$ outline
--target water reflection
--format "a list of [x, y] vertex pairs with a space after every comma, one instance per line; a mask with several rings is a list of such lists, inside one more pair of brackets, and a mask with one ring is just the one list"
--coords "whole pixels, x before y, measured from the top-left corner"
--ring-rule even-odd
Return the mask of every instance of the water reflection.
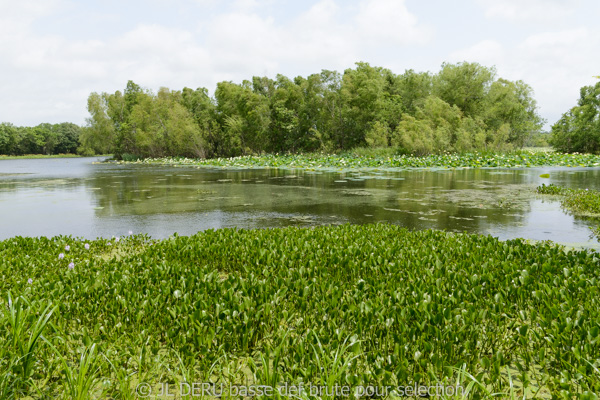
[[[331, 172], [264, 169], [260, 170], [227, 170], [135, 165], [93, 164], [94, 159], [69, 159], [65, 160], [0, 160], [0, 238], [22, 235], [29, 236], [67, 234], [89, 238], [125, 234], [128, 230], [147, 233], [156, 238], [166, 237], [175, 232], [187, 235], [205, 229], [225, 227], [259, 228], [295, 225], [304, 226], [326, 224], [388, 222], [414, 229], [432, 228], [463, 232], [489, 233], [502, 238], [522, 237], [595, 247], [597, 242], [589, 240], [589, 221], [577, 220], [561, 211], [559, 203], [536, 197], [532, 190], [542, 182], [598, 189], [600, 169], [547, 168], [498, 170], [484, 169], [384, 172]], [[543, 173], [550, 173], [551, 179], [539, 178]]]

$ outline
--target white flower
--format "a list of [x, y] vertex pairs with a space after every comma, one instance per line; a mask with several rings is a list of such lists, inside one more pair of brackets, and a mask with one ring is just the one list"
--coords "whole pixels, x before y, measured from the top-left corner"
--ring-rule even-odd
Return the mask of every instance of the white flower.
[[89, 250], [90, 248], [90, 246], [87, 242], [84, 246], [86, 250]]
[[115, 242], [119, 242], [120, 240], [119, 236], [118, 238], [117, 236], [115, 239]]
[[68, 245], [66, 245], [65, 248], [66, 251], [69, 251], [70, 250], [70, 246]]
[[29, 278], [28, 280], [28, 284], [32, 284], [33, 282], [32, 278]]
[[129, 235], [132, 235], [133, 233], [132, 229], [131, 231], [130, 229], [128, 232]]
[[59, 259], [63, 259], [64, 257], [64, 253], [60, 253], [58, 257]]
[[74, 264], [72, 261], [71, 263], [69, 263], [68, 267], [71, 271], [72, 270], [74, 269]]

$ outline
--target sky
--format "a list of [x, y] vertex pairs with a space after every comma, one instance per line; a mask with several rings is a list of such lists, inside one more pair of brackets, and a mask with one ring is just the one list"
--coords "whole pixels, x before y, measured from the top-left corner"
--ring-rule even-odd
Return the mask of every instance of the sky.
[[496, 69], [498, 77], [526, 82], [533, 88], [541, 116], [547, 120], [546, 129], [577, 102], [580, 87], [598, 82], [593, 76], [600, 75], [600, 2], [596, 0], [281, 0], [107, 0], [100, 1], [70, 0], [0, 0], [0, 121], [22, 126], [32, 126], [42, 123], [72, 122], [84, 126], [87, 116], [86, 103], [89, 93], [122, 91], [129, 79], [155, 93], [161, 86], [173, 89], [206, 87], [212, 94], [219, 81], [240, 82], [253, 76], [307, 76], [325, 69], [343, 71], [360, 61], [387, 68], [398, 74], [408, 70], [438, 72], [443, 62], [476, 62]]

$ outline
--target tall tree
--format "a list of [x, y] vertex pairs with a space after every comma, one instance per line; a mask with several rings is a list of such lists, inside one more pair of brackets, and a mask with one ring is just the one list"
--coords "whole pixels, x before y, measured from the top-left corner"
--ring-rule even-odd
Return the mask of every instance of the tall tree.
[[537, 108], [536, 103], [532, 96], [533, 91], [530, 86], [521, 81], [513, 82], [503, 79], [499, 79], [491, 84], [490, 88], [483, 101], [484, 107], [481, 113], [481, 117], [489, 129], [491, 133], [498, 132], [504, 124], [508, 124], [509, 134], [507, 140], [517, 147], [522, 147], [530, 136], [540, 131], [543, 121], [537, 113]]
[[88, 98], [88, 104], [87, 108], [90, 116], [87, 120], [88, 128], [82, 131], [80, 138], [80, 145], [78, 152], [82, 154], [90, 155], [95, 153], [100, 154], [107, 154], [114, 151], [116, 135], [116, 127], [121, 122], [117, 118], [110, 106], [110, 96], [105, 93], [99, 94], [93, 91]]
[[552, 127], [552, 132], [551, 143], [557, 150], [567, 152], [579, 152], [600, 153], [600, 81], [593, 86], [585, 86], [580, 89], [580, 97], [577, 105], [563, 115]]
[[475, 116], [481, 112], [485, 96], [494, 79], [496, 73], [494, 69], [484, 67], [477, 63], [462, 62], [455, 64], [443, 63], [441, 71], [433, 77], [433, 93], [449, 104], [455, 105], [467, 116]]
[[386, 86], [385, 76], [392, 72], [379, 67], [373, 67], [366, 63], [356, 63], [356, 69], [348, 69], [344, 72], [341, 89], [343, 124], [342, 134], [337, 139], [339, 148], [346, 149], [365, 144], [365, 135], [372, 128], [384, 107], [385, 97], [384, 90]]

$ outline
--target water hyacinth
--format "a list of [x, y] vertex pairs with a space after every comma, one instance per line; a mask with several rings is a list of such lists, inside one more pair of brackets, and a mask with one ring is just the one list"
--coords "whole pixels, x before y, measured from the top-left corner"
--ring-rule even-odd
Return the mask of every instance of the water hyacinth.
[[84, 247], [87, 251], [88, 250], [90, 249], [90, 245], [87, 243], [85, 243]]
[[70, 251], [70, 246], [68, 245], [66, 245], [65, 248], [66, 251]]
[[33, 282], [32, 278], [29, 278], [27, 282], [29, 283], [27, 284], [32, 284]]
[[543, 184], [536, 189], [537, 194], [546, 194], [563, 196], [561, 200], [562, 206], [573, 214], [579, 216], [600, 216], [600, 191], [585, 189], [573, 189], [552, 184], [548, 185]]
[[[88, 349], [95, 341], [103, 350], [101, 363], [86, 370], [93, 377], [85, 393], [104, 393], [102, 398], [130, 398], [138, 378], [130, 379], [131, 369], [120, 373], [121, 366], [129, 364], [133, 353], [144, 359], [151, 378], [182, 379], [185, 360], [193, 360], [189, 367], [222, 381], [229, 379], [231, 367], [253, 370], [259, 384], [322, 382], [324, 371], [332, 384], [385, 386], [392, 380], [430, 384], [457, 382], [466, 389], [474, 376], [482, 385], [472, 385], [471, 398], [491, 398], [484, 393], [498, 393], [497, 398], [547, 398], [581, 398], [584, 391], [600, 393], [600, 380], [596, 372], [600, 339], [600, 283], [597, 253], [565, 250], [549, 243], [529, 244], [519, 239], [502, 241], [491, 236], [458, 234], [429, 230], [412, 232], [395, 225], [376, 224], [254, 230], [219, 229], [155, 242], [138, 236], [123, 241], [134, 250], [104, 262], [101, 258], [112, 253], [105, 240], [91, 241], [90, 251], [68, 261], [69, 269], [79, 263], [78, 274], [35, 267], [55, 258], [56, 247], [50, 246], [47, 238], [14, 238], [0, 242], [0, 254], [8, 260], [31, 258], [24, 263], [0, 262], [0, 293], [20, 289], [22, 295], [31, 296], [31, 313], [43, 315], [41, 307], [49, 299], [61, 309], [52, 316], [52, 328], [42, 333], [65, 356], [75, 372], [85, 362], [74, 352], [84, 343]], [[34, 362], [30, 394], [39, 391], [68, 398], [66, 379], [55, 379], [60, 373], [50, 352], [34, 354], [45, 362]], [[0, 340], [0, 352], [19, 358], [7, 340]], [[36, 288], [23, 289], [31, 276], [36, 276]], [[101, 381], [93, 380], [97, 365]], [[457, 377], [457, 367], [465, 373]]]
[[58, 257], [60, 259], [64, 259], [64, 253], [60, 253]]
[[132, 235], [133, 233], [132, 229], [131, 231], [130, 229], [128, 232], [129, 235]]
[[69, 263], [68, 267], [71, 271], [72, 270], [74, 269], [74, 264], [72, 261], [71, 263]]

